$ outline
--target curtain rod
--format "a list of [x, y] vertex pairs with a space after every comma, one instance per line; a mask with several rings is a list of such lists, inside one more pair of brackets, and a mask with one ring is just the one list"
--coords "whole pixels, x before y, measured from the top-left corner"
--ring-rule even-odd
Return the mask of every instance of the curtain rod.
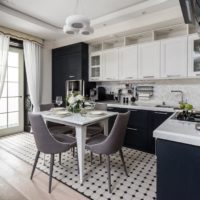
[[0, 30], [0, 34], [1, 33], [8, 36], [15, 38], [19, 40], [23, 40], [21, 41], [27, 40], [35, 43], [41, 46], [41, 47], [45, 46], [43, 44], [35, 40], [28, 39], [23, 37], [21, 37], [8, 33], [6, 33]]

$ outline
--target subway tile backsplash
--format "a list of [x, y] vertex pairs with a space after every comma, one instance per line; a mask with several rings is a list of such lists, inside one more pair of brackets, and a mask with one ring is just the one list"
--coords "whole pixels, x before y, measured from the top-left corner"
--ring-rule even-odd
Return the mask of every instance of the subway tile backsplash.
[[[127, 83], [132, 83], [134, 85], [153, 85], [154, 87], [154, 93], [153, 97], [149, 100], [146, 100], [146, 102], [158, 104], [160, 104], [164, 102], [168, 105], [177, 106], [181, 98], [180, 94], [176, 93], [171, 93], [171, 90], [182, 90], [184, 94], [184, 101], [186, 101], [194, 106], [194, 108], [199, 109], [200, 109], [200, 79], [188, 79], [186, 80], [158, 80], [151, 82], [129, 82]], [[126, 95], [125, 82], [124, 83], [120, 82], [99, 82], [98, 84], [97, 82], [97, 87], [102, 86], [106, 88], [106, 93], [108, 93], [112, 92], [117, 93], [118, 89], [122, 89], [124, 95]]]

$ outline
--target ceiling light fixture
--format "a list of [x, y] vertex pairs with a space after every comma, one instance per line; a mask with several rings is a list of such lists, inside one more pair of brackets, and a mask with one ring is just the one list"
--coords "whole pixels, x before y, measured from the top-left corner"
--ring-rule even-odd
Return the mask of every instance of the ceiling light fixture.
[[[75, 14], [68, 16], [65, 21], [65, 24], [63, 28], [64, 33], [71, 35], [77, 34], [78, 33], [84, 35], [89, 35], [93, 33], [94, 31], [94, 30], [90, 25], [90, 21], [86, 16], [78, 14]], [[75, 11], [77, 11], [78, 9], [79, 4], [79, 0], [76, 1]], [[75, 13], [77, 12], [73, 12]]]

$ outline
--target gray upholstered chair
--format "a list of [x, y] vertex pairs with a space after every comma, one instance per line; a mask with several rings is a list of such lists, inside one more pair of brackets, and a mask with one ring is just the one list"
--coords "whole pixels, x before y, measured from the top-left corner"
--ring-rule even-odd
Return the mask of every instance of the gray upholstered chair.
[[97, 135], [89, 139], [86, 144], [86, 149], [87, 149], [94, 153], [102, 155], [100, 154], [102, 154], [107, 156], [107, 160], [108, 178], [109, 192], [111, 192], [111, 183], [110, 164], [110, 155], [115, 153], [119, 151], [124, 168], [126, 175], [128, 176], [127, 170], [126, 168], [122, 150], [122, 147], [126, 131], [126, 129], [130, 113], [131, 112], [126, 112], [128, 113], [122, 113], [118, 114], [112, 129], [109, 135], [107, 136], [106, 136], [102, 134]]
[[[89, 138], [96, 135], [101, 134], [103, 133], [104, 129], [99, 123], [98, 123], [91, 125], [87, 127], [87, 138]], [[107, 111], [107, 104], [103, 103], [96, 103], [94, 109], [96, 110]]]
[[45, 154], [50, 154], [51, 156], [50, 161], [50, 165], [49, 184], [49, 193], [51, 193], [52, 176], [53, 170], [54, 160], [54, 156], [55, 154], [59, 154], [59, 162], [61, 162], [61, 153], [64, 152], [68, 151], [68, 150], [76, 145], [76, 141], [73, 137], [67, 136], [69, 135], [58, 134], [54, 137], [50, 132], [47, 127], [41, 115], [37, 114], [29, 113], [29, 119], [31, 124], [32, 130], [37, 148], [38, 149], [30, 178], [32, 179], [38, 160], [40, 153], [41, 152]]
[[[52, 134], [74, 134], [75, 132], [75, 131], [74, 127], [69, 126], [56, 123], [52, 122], [48, 122], [48, 121], [46, 122], [47, 126]], [[55, 107], [53, 103], [49, 103], [51, 104], [41, 104], [40, 107], [40, 111], [46, 111], [51, 109]]]

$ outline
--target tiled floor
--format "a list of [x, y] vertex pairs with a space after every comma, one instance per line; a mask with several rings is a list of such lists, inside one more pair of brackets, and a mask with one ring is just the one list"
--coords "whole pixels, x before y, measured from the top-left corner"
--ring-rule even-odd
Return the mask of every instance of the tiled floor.
[[[112, 194], [109, 194], [107, 188], [107, 174], [105, 162], [103, 162], [100, 166], [98, 156], [95, 156], [93, 166], [90, 162], [89, 152], [86, 153], [85, 170], [85, 180], [83, 185], [79, 185], [79, 177], [77, 171], [77, 160], [73, 158], [72, 153], [68, 152], [62, 155], [62, 166], [59, 165], [57, 161], [55, 164], [53, 176], [58, 180], [62, 182], [75, 190], [91, 199], [97, 200], [104, 199], [111, 199], [115, 200], [122, 199], [130, 200], [128, 199], [143, 200], [150, 200], [155, 199], [156, 193], [156, 161], [153, 155], [138, 151], [126, 148], [123, 148], [124, 155], [129, 174], [128, 178], [124, 173], [120, 158], [118, 154], [113, 155], [111, 158], [112, 166], [111, 164], [112, 176]], [[36, 149], [34, 142], [33, 136], [27, 133], [23, 133], [12, 136], [7, 137], [0, 139], [0, 147], [1, 147], [14, 155], [31, 164], [33, 163], [35, 157]], [[48, 173], [49, 169], [49, 156], [45, 156], [45, 166], [44, 163], [43, 156], [42, 154], [40, 160], [39, 158], [38, 168], [43, 171]], [[34, 179], [38, 179], [35, 176]], [[52, 195], [54, 191], [53, 189]]]

